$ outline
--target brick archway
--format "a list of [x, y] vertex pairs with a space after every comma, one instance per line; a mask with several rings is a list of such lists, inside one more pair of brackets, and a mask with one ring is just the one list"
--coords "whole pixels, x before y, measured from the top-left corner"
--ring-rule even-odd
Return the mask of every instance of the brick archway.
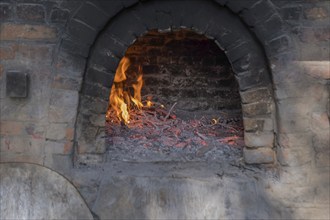
[[[66, 37], [62, 41], [60, 49], [65, 53], [69, 52], [86, 63], [88, 53], [89, 60], [84, 77], [76, 128], [76, 157], [79, 164], [79, 157], [86, 161], [88, 157], [92, 163], [102, 160], [102, 155], [105, 151], [104, 145], [99, 137], [103, 136], [101, 119], [106, 109], [108, 96], [117, 65], [129, 45], [138, 37], [150, 29], [164, 30], [173, 27], [187, 27], [216, 41], [220, 47], [224, 49], [234, 69], [239, 84], [243, 110], [246, 147], [245, 151], [246, 161], [252, 163], [265, 163], [274, 162], [275, 130], [275, 104], [273, 94], [272, 74], [269, 67], [270, 65], [274, 67], [276, 62], [283, 62], [278, 58], [287, 51], [290, 46], [290, 41], [283, 29], [280, 17], [269, 0], [256, 1], [237, 1], [233, 2], [217, 0], [213, 1], [191, 1], [188, 8], [185, 1], [178, 2], [150, 1], [141, 2], [135, 1], [124, 1], [113, 4], [102, 1], [85, 1], [68, 25]], [[101, 14], [97, 21], [91, 19], [93, 13]], [[94, 49], [89, 53], [92, 43]], [[268, 31], [270, 24], [272, 24], [272, 29]], [[272, 68], [273, 74], [276, 69]]]

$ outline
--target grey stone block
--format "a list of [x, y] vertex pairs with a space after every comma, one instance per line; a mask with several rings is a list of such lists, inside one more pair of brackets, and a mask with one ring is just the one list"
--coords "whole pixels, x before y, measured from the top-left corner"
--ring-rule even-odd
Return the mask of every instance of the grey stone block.
[[61, 50], [68, 52], [75, 55], [79, 55], [83, 57], [88, 57], [88, 56], [90, 49], [91, 46], [87, 44], [78, 43], [77, 40], [76, 40], [72, 38], [63, 38], [61, 42]]
[[246, 146], [250, 148], [265, 147], [273, 147], [274, 143], [274, 133], [268, 132], [254, 133], [244, 132], [244, 139]]
[[228, 48], [228, 51], [226, 51], [226, 55], [227, 55], [229, 60], [232, 62], [234, 62], [242, 58], [248, 54], [252, 52], [251, 51], [255, 50], [255, 48], [252, 48], [250, 42], [244, 42], [242, 41], [238, 44], [240, 45], [235, 45], [234, 47]]
[[125, 5], [123, 6], [127, 8], [139, 2], [139, 0], [121, 0], [123, 5]]
[[253, 6], [258, 0], [236, 0], [234, 1], [227, 1], [229, 2], [225, 5], [231, 10], [235, 13], [239, 13], [244, 10], [246, 10]]
[[77, 91], [68, 90], [58, 89], [53, 89], [52, 91], [50, 103], [52, 106], [63, 107], [72, 107], [77, 108], [79, 99], [79, 95]]
[[270, 103], [259, 102], [255, 103], [249, 104], [244, 104], [242, 105], [243, 115], [245, 117], [249, 117], [265, 115], [270, 115], [272, 112], [272, 104]]
[[92, 114], [89, 118], [90, 122], [95, 126], [100, 127], [104, 127], [105, 125], [105, 114]]
[[270, 78], [269, 73], [266, 69], [262, 68], [263, 69], [255, 70], [250, 70], [245, 72], [241, 74], [235, 75], [236, 78], [238, 82], [240, 90], [242, 91], [245, 90], [252, 88], [258, 87], [267, 86], [270, 84]]
[[93, 68], [89, 68], [87, 71], [86, 79], [91, 81], [92, 82], [98, 83], [104, 86], [109, 88], [112, 86], [114, 78], [114, 74], [109, 73], [97, 70]]
[[227, 50], [230, 46], [235, 45], [242, 42], [242, 40], [240, 36], [242, 36], [243, 32], [241, 31], [237, 34], [233, 33], [230, 31], [222, 27], [218, 29], [222, 31], [220, 33], [217, 37], [216, 35], [216, 39], [221, 48], [222, 48], [225, 50]]
[[241, 15], [245, 22], [249, 25], [254, 26], [257, 22], [262, 21], [266, 19], [272, 15], [276, 13], [275, 6], [268, 1], [264, 0], [265, 1], [259, 1], [250, 8], [248, 9], [250, 10], [243, 10], [241, 14]]
[[283, 35], [281, 36], [271, 40], [268, 42], [269, 46], [267, 47], [268, 51], [266, 51], [270, 54], [275, 54], [280, 52], [284, 52], [288, 50], [290, 47], [291, 41], [289, 36], [287, 35]]
[[283, 14], [283, 19], [288, 20], [292, 20], [290, 21], [294, 20], [297, 21], [301, 18], [302, 14], [302, 9], [301, 5], [292, 5], [294, 6], [290, 6], [283, 8], [281, 11], [282, 16]]
[[69, 17], [69, 12], [68, 10], [64, 10], [57, 8], [53, 8], [55, 9], [52, 9], [50, 17], [50, 21], [53, 23], [65, 23]]
[[67, 125], [66, 123], [60, 124], [51, 123], [47, 129], [46, 138], [52, 140], [61, 140], [65, 138]]
[[16, 9], [16, 12], [18, 19], [25, 21], [34, 21], [32, 22], [42, 21], [45, 19], [45, 15], [46, 15], [45, 9], [43, 5], [31, 4], [19, 4]]
[[141, 35], [147, 31], [147, 29], [140, 21], [135, 18], [133, 13], [130, 11], [126, 11], [122, 13], [121, 12], [121, 16], [119, 16], [116, 22], [110, 23], [110, 24], [106, 30], [105, 33], [110, 34], [108, 35], [113, 36], [117, 39], [120, 39], [124, 44], [129, 45], [133, 43], [136, 39], [136, 37]]
[[82, 22], [78, 20], [72, 18], [68, 25], [68, 29], [66, 33], [74, 38], [79, 42], [90, 45], [92, 44], [97, 34], [96, 30], [94, 29], [93, 29]]
[[86, 59], [83, 57], [67, 53], [63, 51], [61, 51], [58, 56], [58, 59], [56, 65], [58, 74], [67, 77], [82, 77], [84, 72], [86, 63]]
[[9, 21], [14, 19], [14, 15], [13, 8], [10, 4], [0, 4], [0, 20], [3, 21]]
[[112, 55], [115, 55], [116, 57], [120, 57], [124, 56], [128, 46], [126, 43], [121, 40], [123, 39], [107, 34], [103, 34], [98, 38], [97, 45], [94, 50], [98, 50], [103, 56], [106, 56], [106, 59], [110, 59]]
[[240, 93], [241, 97], [242, 103], [247, 103], [260, 102], [267, 102], [271, 101], [271, 97], [272, 97], [270, 89], [266, 87], [261, 87], [263, 88], [256, 88], [242, 92]]
[[52, 88], [58, 89], [71, 90], [78, 91], [81, 89], [82, 81], [81, 79], [72, 78], [68, 78], [64, 76], [62, 76], [58, 75], [54, 77], [54, 81], [52, 83]]
[[[111, 17], [110, 18], [114, 16], [125, 7], [121, 1], [98, 1], [98, 3], [96, 5], [101, 9], [107, 14]], [[95, 3], [94, 1], [93, 3]]]
[[49, 108], [49, 120], [50, 122], [61, 123], [74, 123], [77, 113], [77, 107], [70, 107], [56, 106], [52, 106], [52, 104]]
[[89, 62], [89, 66], [97, 66], [97, 69], [104, 69], [104, 71], [109, 72], [115, 73], [119, 63], [122, 57], [118, 57], [113, 54], [109, 54], [110, 56], [105, 55], [104, 52], [106, 51], [103, 51], [103, 52], [99, 50], [94, 52], [90, 58]]
[[269, 131], [273, 131], [274, 129], [273, 120], [270, 118], [248, 118], [244, 117], [243, 120], [244, 124], [244, 128], [246, 132], [258, 132]]
[[69, 10], [71, 12], [76, 11], [78, 7], [79, 8], [82, 5], [84, 1], [78, 0], [72, 0], [68, 1], [63, 1], [60, 3], [59, 4], [60, 8], [63, 9]]
[[25, 73], [17, 71], [8, 71], [6, 74], [6, 93], [8, 97], [15, 98], [23, 98], [27, 97], [28, 93], [29, 83], [29, 78], [27, 73]]
[[87, 167], [92, 167], [99, 166], [103, 163], [104, 159], [105, 156], [102, 154], [80, 154], [75, 156], [74, 166], [78, 168]]
[[93, 5], [88, 2], [81, 7], [74, 17], [76, 19], [82, 21], [92, 27], [96, 29], [100, 29], [101, 28], [105, 25], [109, 18], [109, 15], [105, 14], [105, 12], [99, 8], [94, 5]]
[[256, 24], [254, 30], [259, 39], [262, 39], [263, 41], [267, 41], [271, 39], [281, 35], [284, 33], [283, 26], [283, 21], [279, 14], [275, 14], [270, 17], [270, 18], [263, 22]]
[[86, 82], [83, 86], [82, 92], [83, 94], [88, 96], [100, 98], [104, 100], [108, 100], [108, 99], [110, 92], [110, 88], [104, 87], [98, 84], [92, 83], [88, 83]]
[[107, 100], [102, 100], [91, 97], [85, 96], [81, 96], [80, 99], [80, 106], [81, 106], [79, 111], [80, 113], [89, 115], [91, 113], [102, 114], [106, 115], [105, 114], [109, 103], [107, 98]]
[[243, 153], [245, 162], [248, 164], [263, 164], [274, 163], [275, 159], [275, 155], [274, 151], [270, 148], [266, 148], [250, 149], [244, 148]]
[[230, 0], [214, 0], [214, 1], [222, 6], [226, 5], [229, 1]]

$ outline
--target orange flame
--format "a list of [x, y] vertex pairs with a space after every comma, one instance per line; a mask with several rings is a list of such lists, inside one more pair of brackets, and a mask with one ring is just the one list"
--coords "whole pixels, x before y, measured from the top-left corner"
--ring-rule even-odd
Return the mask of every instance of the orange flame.
[[146, 105], [146, 106], [150, 108], [151, 106], [152, 108], [153, 103], [151, 101], [147, 100]]
[[[115, 110], [116, 113], [119, 120], [124, 122], [125, 124], [129, 124], [130, 120], [129, 110], [132, 106], [131, 105], [131, 100], [139, 110], [144, 106], [141, 101], [141, 91], [143, 84], [143, 75], [140, 67], [139, 69], [138, 76], [135, 82], [130, 85], [127, 84], [127, 78], [126, 74], [128, 69], [131, 64], [129, 59], [127, 57], [123, 57], [119, 64], [115, 74], [114, 83], [111, 89], [110, 100], [110, 104], [111, 108]], [[133, 88], [134, 93], [133, 98], [128, 91], [129, 87]], [[109, 117], [109, 112], [107, 112], [107, 117]]]
[[134, 90], [134, 98], [131, 97], [131, 99], [133, 102], [139, 109], [143, 107], [143, 105], [141, 101], [141, 90], [143, 85], [142, 74], [140, 74], [137, 79], [137, 80], [136, 84], [133, 84], [132, 86]]

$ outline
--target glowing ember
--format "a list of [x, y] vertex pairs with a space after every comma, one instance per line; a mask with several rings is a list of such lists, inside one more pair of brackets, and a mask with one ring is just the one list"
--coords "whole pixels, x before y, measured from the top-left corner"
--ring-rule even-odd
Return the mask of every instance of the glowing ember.
[[146, 106], [149, 107], [151, 107], [153, 104], [151, 101], [147, 100]]
[[[143, 84], [143, 75], [140, 67], [139, 71], [135, 74], [137, 75], [136, 79], [133, 83], [129, 84], [127, 82], [127, 71], [130, 65], [130, 61], [127, 57], [123, 57], [118, 66], [115, 76], [113, 85], [111, 89], [110, 100], [110, 105], [112, 109], [116, 112], [118, 119], [126, 124], [130, 124], [130, 119], [129, 110], [134, 106], [140, 109], [144, 106], [141, 101], [141, 91]], [[110, 108], [107, 113], [107, 119], [110, 119]], [[151, 101], [147, 101], [147, 107], [151, 107]], [[133, 97], [130, 93], [130, 88], [133, 88], [133, 93], [134, 91]]]

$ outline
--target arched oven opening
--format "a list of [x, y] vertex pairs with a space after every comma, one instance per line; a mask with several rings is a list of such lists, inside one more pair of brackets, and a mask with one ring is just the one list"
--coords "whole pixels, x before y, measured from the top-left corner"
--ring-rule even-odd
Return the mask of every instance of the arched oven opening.
[[212, 40], [203, 35], [187, 29], [180, 29], [167, 32], [152, 30], [137, 39], [127, 50], [124, 57], [119, 62], [109, 96], [109, 105], [106, 115], [106, 146], [108, 150], [107, 160], [142, 161], [191, 161], [236, 160], [242, 158], [242, 150], [244, 145], [241, 103], [238, 84], [235, 78], [234, 73], [224, 51]]

